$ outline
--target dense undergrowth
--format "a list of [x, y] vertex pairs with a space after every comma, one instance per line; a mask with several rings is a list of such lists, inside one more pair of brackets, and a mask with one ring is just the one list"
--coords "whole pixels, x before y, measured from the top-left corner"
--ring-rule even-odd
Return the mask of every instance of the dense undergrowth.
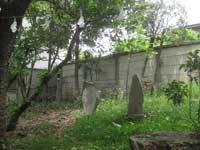
[[[6, 142], [6, 147], [11, 147], [15, 150], [129, 150], [129, 137], [138, 134], [142, 134], [160, 131], [191, 131], [195, 129], [192, 122], [189, 118], [188, 109], [188, 102], [186, 101], [179, 106], [174, 106], [172, 102], [168, 102], [166, 98], [163, 94], [155, 94], [151, 96], [147, 94], [145, 97], [144, 109], [145, 113], [145, 118], [141, 120], [133, 121], [128, 120], [126, 115], [127, 113], [127, 101], [122, 99], [107, 98], [102, 100], [98, 107], [96, 112], [91, 116], [83, 116], [81, 109], [75, 109], [76, 113], [76, 117], [75, 122], [71, 125], [66, 125], [63, 129], [56, 125], [56, 127], [49, 122], [49, 120], [45, 120], [39, 124], [32, 126], [30, 134], [23, 136], [17, 135], [19, 136], [11, 138]], [[22, 118], [29, 119], [38, 113], [42, 111], [63, 111], [70, 108], [67, 103], [60, 103], [62, 104], [54, 103], [51, 104], [44, 103], [40, 104], [34, 104], [32, 108], [27, 111]], [[192, 113], [194, 118], [196, 117], [196, 110], [198, 104], [194, 102], [193, 111]], [[198, 97], [198, 93], [193, 93], [193, 98]]]

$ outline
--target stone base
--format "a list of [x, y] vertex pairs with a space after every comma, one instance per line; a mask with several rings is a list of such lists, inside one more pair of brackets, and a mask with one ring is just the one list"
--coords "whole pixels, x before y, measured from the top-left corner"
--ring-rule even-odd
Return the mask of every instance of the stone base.
[[161, 132], [157, 133], [151, 133], [153, 134], [134, 136], [130, 137], [130, 144], [131, 150], [200, 150], [200, 133], [199, 135], [192, 133], [171, 132], [170, 132]]
[[134, 114], [132, 115], [128, 114], [128, 119], [135, 120], [142, 119], [144, 116], [144, 114]]

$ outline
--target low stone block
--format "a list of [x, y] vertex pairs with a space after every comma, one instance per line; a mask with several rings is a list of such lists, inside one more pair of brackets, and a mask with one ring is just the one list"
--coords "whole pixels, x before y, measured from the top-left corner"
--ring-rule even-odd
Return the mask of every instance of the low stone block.
[[194, 133], [188, 132], [190, 133], [174, 132], [157, 132], [159, 133], [155, 133], [143, 135], [134, 136], [130, 137], [130, 146], [131, 150], [200, 150], [200, 135], [198, 135]]

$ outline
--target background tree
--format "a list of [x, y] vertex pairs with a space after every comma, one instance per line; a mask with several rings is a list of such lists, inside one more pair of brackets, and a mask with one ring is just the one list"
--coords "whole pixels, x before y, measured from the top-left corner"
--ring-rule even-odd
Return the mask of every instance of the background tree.
[[191, 42], [199, 39], [198, 33], [196, 31], [189, 29], [184, 28], [180, 28], [176, 27], [178, 28], [173, 28], [168, 31], [164, 34], [163, 43], [163, 45], [178, 45], [182, 44], [186, 42]]
[[[183, 7], [179, 3], [175, 2], [171, 4], [168, 4], [161, 0], [156, 1], [127, 1], [127, 2], [123, 9], [124, 13], [124, 17], [122, 21], [118, 26], [124, 26], [127, 31], [128, 35], [128, 41], [132, 42], [126, 45], [130, 45], [134, 47], [133, 49], [142, 48], [146, 49], [147, 54], [151, 54], [156, 54], [156, 69], [153, 84], [158, 88], [161, 78], [160, 76], [161, 72], [161, 58], [160, 60], [162, 46], [168, 43], [164, 42], [167, 36], [166, 33], [171, 29], [179, 27], [179, 31], [183, 30], [183, 35], [178, 37], [184, 37], [186, 32], [184, 31], [185, 21], [185, 11]], [[144, 78], [146, 67], [149, 57], [149, 55], [147, 55], [144, 62], [144, 66], [141, 74], [142, 78]], [[154, 46], [160, 46], [160, 49], [154, 50]], [[138, 44], [136, 44], [132, 41], [137, 41]], [[138, 47], [141, 43], [142, 46]], [[139, 39], [137, 40], [134, 39]]]
[[[26, 100], [24, 104], [22, 104], [12, 117], [8, 126], [8, 130], [13, 130], [16, 126], [17, 121], [21, 114], [30, 106], [32, 101], [37, 99], [39, 95], [43, 92], [45, 85], [47, 85], [50, 80], [58, 71], [60, 69], [71, 60], [73, 52], [77, 56], [80, 56], [76, 53], [79, 52], [79, 44], [87, 44], [87, 42], [85, 41], [95, 40], [98, 36], [100, 29], [102, 29], [105, 25], [109, 25], [112, 21], [112, 17], [113, 19], [119, 12], [119, 8], [122, 2], [121, 0], [115, 1], [117, 0], [107, 0], [102, 2], [98, 1], [85, 0], [84, 2], [82, 1], [76, 0], [78, 1], [73, 1], [73, 3], [66, 1], [66, 5], [62, 6], [58, 3], [54, 4], [53, 7], [58, 14], [57, 14], [60, 18], [58, 19], [62, 19], [62, 17], [66, 15], [69, 16], [71, 23], [70, 21], [70, 26], [69, 28], [73, 29], [70, 36], [71, 38], [69, 43], [67, 46], [66, 51], [67, 49], [67, 54], [61, 63], [56, 66], [50, 71], [48, 73], [42, 82], [41, 82], [39, 87], [34, 94], [30, 96], [28, 100]], [[84, 21], [81, 22], [85, 25], [79, 24], [79, 23], [81, 16]], [[105, 7], [105, 6], [109, 6], [110, 7]], [[77, 80], [75, 82], [79, 83], [77, 81]], [[77, 76], [77, 74], [74, 75]]]
[[[35, 64], [38, 59], [39, 61], [39, 41], [29, 42], [33, 40], [30, 34], [28, 32], [28, 38], [20, 39], [22, 36], [18, 37], [20, 40], [17, 40], [16, 46], [15, 47], [11, 54], [11, 55], [9, 63], [9, 73], [12, 78], [11, 79], [11, 80], [8, 84], [8, 86], [12, 84], [15, 80], [12, 79], [15, 78], [19, 86], [23, 100], [27, 100], [25, 99], [28, 98], [30, 91], [32, 79], [32, 75]], [[30, 69], [28, 69], [28, 65], [30, 64]], [[23, 34], [24, 37], [27, 36], [27, 35]], [[28, 80], [27, 78], [28, 76]]]

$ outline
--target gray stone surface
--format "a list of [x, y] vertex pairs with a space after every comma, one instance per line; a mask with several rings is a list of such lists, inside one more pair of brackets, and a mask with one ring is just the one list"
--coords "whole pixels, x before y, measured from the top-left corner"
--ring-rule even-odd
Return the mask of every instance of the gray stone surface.
[[94, 85], [94, 83], [90, 82], [85, 82], [85, 88], [84, 88], [82, 96], [83, 110], [86, 115], [90, 115], [95, 112], [97, 106], [100, 98], [99, 93], [99, 92]]
[[139, 80], [137, 75], [133, 75], [132, 80], [129, 96], [128, 113], [128, 118], [132, 119], [136, 119], [142, 117], [143, 117], [143, 102], [144, 100], [142, 87]]
[[131, 150], [199, 150], [200, 148], [200, 135], [199, 135], [196, 133], [191, 133], [173, 132], [156, 132], [158, 133], [154, 133], [143, 135], [138, 135], [130, 137], [130, 146]]
[[[126, 92], [127, 69], [129, 61], [129, 54], [125, 55], [119, 55], [119, 60], [116, 62], [114, 57], [110, 57], [98, 59], [98, 69], [102, 71], [95, 73], [95, 70], [93, 70], [93, 77], [91, 81], [95, 83], [96, 87], [104, 92], [104, 89], [109, 89], [109, 91], [116, 89], [116, 87], [120, 88], [122, 92]], [[186, 59], [187, 53], [196, 49], [200, 49], [200, 43], [196, 43], [196, 44], [177, 46], [167, 48], [163, 48], [161, 56], [162, 61], [161, 72], [161, 78], [163, 83], [176, 79], [177, 80], [188, 80], [187, 75], [183, 70], [179, 70], [180, 64], [184, 63]], [[67, 99], [67, 97], [73, 95], [75, 87], [74, 83], [74, 64], [68, 64], [63, 67], [63, 80], [64, 78], [63, 87], [63, 99]], [[130, 61], [130, 67], [129, 76], [128, 80], [131, 81], [132, 75], [137, 74], [140, 76], [144, 66], [144, 62], [146, 55], [142, 52], [140, 53], [132, 54]], [[149, 60], [147, 64], [144, 77], [145, 81], [150, 81], [154, 84], [155, 64], [155, 54]], [[84, 83], [83, 76], [83, 69], [79, 69], [79, 76], [80, 84]], [[116, 83], [116, 75], [113, 73], [117, 73], [117, 77], [119, 81]], [[129, 88], [131, 84], [129, 82], [128, 86]], [[115, 68], [116, 65], [119, 68]], [[89, 70], [88, 73], [89, 75]]]

